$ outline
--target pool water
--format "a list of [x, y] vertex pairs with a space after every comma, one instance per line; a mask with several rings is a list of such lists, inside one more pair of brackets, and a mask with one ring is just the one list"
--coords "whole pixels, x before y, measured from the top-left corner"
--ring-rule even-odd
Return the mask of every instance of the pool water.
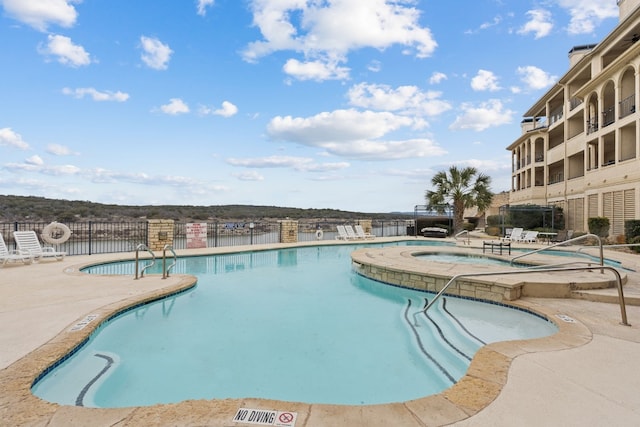
[[528, 266], [523, 264], [517, 264], [511, 265], [510, 261], [501, 259], [493, 258], [481, 255], [462, 254], [444, 253], [430, 253], [428, 254], [422, 254], [414, 255], [415, 258], [426, 261], [433, 261], [438, 262], [462, 264], [485, 265], [504, 266], [506, 267], [513, 266], [517, 267]]
[[[464, 375], [474, 353], [485, 343], [550, 335], [558, 330], [554, 324], [534, 315], [502, 306], [446, 297], [427, 314], [416, 314], [433, 295], [376, 282], [355, 274], [351, 268], [350, 253], [357, 247], [340, 245], [312, 247], [211, 256], [179, 258], [175, 271], [198, 275], [198, 285], [193, 290], [125, 312], [99, 328], [81, 349], [34, 385], [33, 392], [41, 398], [61, 404], [100, 407], [141, 406], [194, 399], [261, 398], [301, 402], [357, 405], [401, 402], [440, 392], [449, 387]], [[117, 263], [91, 268], [95, 274], [129, 269], [132, 263]]]

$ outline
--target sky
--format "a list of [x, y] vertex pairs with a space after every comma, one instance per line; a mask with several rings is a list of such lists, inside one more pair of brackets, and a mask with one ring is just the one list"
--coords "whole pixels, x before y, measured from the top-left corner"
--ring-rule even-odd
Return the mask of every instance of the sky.
[[511, 156], [506, 147], [520, 135], [523, 115], [569, 68], [568, 52], [572, 47], [601, 41], [618, 24], [617, 0], [477, 0], [449, 1], [409, 0], [0, 0], [0, 194], [42, 197], [126, 205], [258, 205], [371, 212], [411, 211], [423, 203], [434, 173], [456, 167], [472, 166], [491, 177], [492, 192], [510, 190]]

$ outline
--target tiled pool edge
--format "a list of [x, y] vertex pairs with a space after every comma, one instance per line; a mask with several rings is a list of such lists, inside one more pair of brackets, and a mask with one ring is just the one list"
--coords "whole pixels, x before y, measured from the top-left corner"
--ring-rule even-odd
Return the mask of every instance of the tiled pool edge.
[[[586, 344], [591, 340], [591, 332], [579, 322], [567, 323], [553, 317], [560, 313], [550, 312], [545, 307], [518, 300], [515, 304], [553, 320], [560, 328], [554, 336], [533, 340], [496, 343], [482, 348], [475, 356], [467, 373], [457, 384], [441, 393], [407, 402], [394, 404], [363, 406], [322, 405], [254, 399], [200, 400], [146, 407], [106, 409], [96, 409], [59, 405], [46, 402], [32, 395], [30, 389], [32, 383], [41, 372], [84, 340], [99, 326], [100, 320], [90, 327], [71, 333], [66, 329], [51, 340], [0, 372], [0, 388], [3, 392], [0, 398], [0, 418], [12, 425], [87, 425], [109, 425], [117, 422], [126, 425], [178, 423], [184, 425], [229, 426], [238, 407], [249, 407], [299, 412], [297, 426], [334, 426], [375, 425], [386, 419], [400, 425], [444, 425], [467, 418], [480, 411], [496, 398], [506, 383], [511, 362], [518, 356], [532, 352], [562, 350]], [[184, 277], [176, 284], [136, 298], [127, 298], [94, 311], [103, 319], [110, 317], [124, 309], [193, 286], [195, 278]]]

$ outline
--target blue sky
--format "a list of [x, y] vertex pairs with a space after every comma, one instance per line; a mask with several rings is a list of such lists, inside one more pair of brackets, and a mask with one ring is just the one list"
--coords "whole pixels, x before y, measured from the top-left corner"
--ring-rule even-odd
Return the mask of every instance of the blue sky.
[[406, 211], [423, 202], [433, 174], [454, 165], [476, 167], [491, 177], [494, 193], [510, 189], [510, 153], [504, 148], [520, 135], [521, 115], [568, 70], [568, 51], [574, 46], [599, 42], [618, 24], [617, 0], [481, 0], [477, 1], [373, 0], [0, 0], [0, 43], [3, 58], [0, 70], [0, 194], [32, 196], [133, 205], [162, 204], [209, 205], [244, 204], [375, 212]]

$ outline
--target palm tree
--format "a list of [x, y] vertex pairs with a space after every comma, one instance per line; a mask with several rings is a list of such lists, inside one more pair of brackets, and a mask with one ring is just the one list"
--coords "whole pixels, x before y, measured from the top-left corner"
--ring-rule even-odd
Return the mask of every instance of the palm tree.
[[459, 170], [456, 166], [450, 166], [448, 173], [445, 171], [440, 171], [433, 176], [431, 182], [435, 190], [427, 190], [425, 194], [427, 204], [430, 209], [435, 209], [442, 212], [442, 206], [450, 203], [453, 207], [453, 222], [454, 234], [462, 230], [464, 210], [476, 206], [480, 211], [484, 211], [490, 206], [493, 195], [490, 189], [491, 178], [483, 173], [478, 173], [475, 167], [467, 167]]

